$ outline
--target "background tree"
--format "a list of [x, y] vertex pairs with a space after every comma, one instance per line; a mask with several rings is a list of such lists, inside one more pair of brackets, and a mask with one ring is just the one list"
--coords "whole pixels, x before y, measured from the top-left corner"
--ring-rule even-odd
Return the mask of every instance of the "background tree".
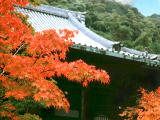
[[[57, 31], [55, 30], [48, 30], [36, 33], [31, 26], [26, 20], [25, 16], [20, 13], [15, 13], [13, 3], [22, 7], [26, 5], [29, 2], [26, 0], [0, 0], [0, 39], [0, 87], [1, 91], [0, 96], [0, 115], [2, 119], [10, 119], [17, 120], [21, 119], [32, 120], [38, 120], [42, 118], [34, 114], [34, 106], [43, 107], [50, 107], [52, 106], [56, 109], [63, 109], [67, 112], [69, 109], [70, 105], [65, 95], [59, 88], [56, 81], [54, 79], [55, 76], [64, 76], [69, 80], [78, 82], [83, 84], [83, 86], [87, 86], [89, 82], [98, 81], [105, 84], [109, 84], [110, 79], [106, 71], [100, 69], [96, 70], [96, 66], [88, 65], [81, 60], [74, 61], [72, 62], [68, 62], [65, 60], [67, 51], [68, 53], [69, 51], [68, 47], [73, 45], [72, 39], [76, 33], [77, 35], [79, 31], [71, 31], [66, 29]], [[36, 1], [31, 0], [32, 3], [36, 4]]]
[[160, 54], [160, 47], [158, 43], [160, 42], [160, 24], [159, 15], [155, 14], [151, 16], [147, 17], [144, 16], [140, 13], [139, 13], [137, 9], [129, 5], [125, 5], [118, 3], [113, 0], [57, 0], [59, 1], [45, 0], [47, 1], [49, 5], [51, 5], [59, 7], [76, 11], [81, 11], [81, 12], [85, 11], [87, 12], [86, 17], [86, 26], [98, 34], [104, 37], [113, 41], [119, 41], [125, 45], [127, 47], [139, 50], [144, 51], [144, 48], [147, 47], [149, 52], [154, 53]]

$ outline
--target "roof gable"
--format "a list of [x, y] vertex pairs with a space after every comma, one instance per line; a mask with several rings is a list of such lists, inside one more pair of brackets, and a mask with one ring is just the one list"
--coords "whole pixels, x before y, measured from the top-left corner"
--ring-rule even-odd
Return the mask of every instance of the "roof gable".
[[152, 54], [148, 54], [148, 52], [143, 52], [128, 48], [124, 47], [118, 42], [114, 42], [106, 39], [98, 35], [90, 30], [83, 24], [84, 20], [84, 14], [80, 12], [76, 12], [59, 8], [48, 6], [46, 5], [42, 5], [37, 7], [29, 6], [23, 7], [25, 8], [16, 7], [16, 11], [21, 12], [24, 14], [28, 14], [29, 18], [28, 21], [30, 22], [37, 32], [40, 32], [44, 30], [51, 29], [56, 29], [57, 31], [60, 29], [78, 30], [79, 34], [74, 37], [73, 41], [75, 44], [73, 47], [77, 49], [82, 49], [87, 51], [94, 52], [101, 54], [117, 57], [119, 58], [142, 62], [148, 65], [154, 66], [159, 68], [160, 66], [160, 55]]

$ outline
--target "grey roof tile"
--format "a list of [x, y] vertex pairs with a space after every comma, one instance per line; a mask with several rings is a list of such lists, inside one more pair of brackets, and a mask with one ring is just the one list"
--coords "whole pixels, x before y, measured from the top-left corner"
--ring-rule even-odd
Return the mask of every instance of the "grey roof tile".
[[24, 14], [28, 14], [29, 17], [28, 20], [31, 24], [32, 23], [33, 26], [37, 32], [40, 32], [47, 29], [55, 29], [57, 30], [62, 29], [77, 30], [79, 31], [78, 35], [75, 36], [75, 38], [73, 38], [73, 43], [74, 41], [77, 45], [79, 43], [83, 45], [87, 44], [85, 45], [101, 48], [106, 49], [106, 47], [101, 44], [100, 44], [96, 41], [95, 41], [89, 37], [71, 23], [71, 21], [69, 21], [69, 19], [56, 16], [55, 16], [48, 14], [43, 13], [38, 11], [30, 10], [32, 9], [22, 8], [19, 8], [15, 9], [19, 12], [22, 12]]

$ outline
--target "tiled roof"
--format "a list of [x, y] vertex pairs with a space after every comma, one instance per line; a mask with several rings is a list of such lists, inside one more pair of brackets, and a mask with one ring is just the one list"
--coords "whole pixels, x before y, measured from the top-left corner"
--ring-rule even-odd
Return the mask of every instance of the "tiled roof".
[[[70, 11], [57, 8], [51, 7], [44, 5], [42, 5], [37, 7], [36, 8], [32, 6], [31, 7], [19, 8], [15, 9], [19, 12], [21, 12], [24, 14], [28, 14], [29, 18], [28, 21], [30, 22], [37, 32], [48, 29], [55, 29], [57, 30], [62, 29], [77, 30], [79, 31], [78, 35], [76, 35], [74, 39], [72, 39], [75, 44], [79, 44], [84, 45], [101, 48], [105, 49], [108, 48], [112, 49], [112, 46], [118, 42], [115, 42], [115, 43], [108, 40], [108, 42], [102, 38], [101, 39], [103, 40], [97, 41], [94, 39], [90, 38], [92, 37], [94, 33], [90, 34], [89, 34], [86, 32], [85, 32], [84, 28], [86, 28], [84, 25], [79, 22], [78, 21], [77, 19], [75, 20], [71, 18], [75, 18], [76, 14], [75, 12], [70, 12]], [[80, 23], [80, 26], [76, 24], [79, 23]], [[99, 43], [100, 41], [101, 43], [101, 44]], [[106, 43], [106, 47], [105, 45]], [[78, 27], [80, 28], [77, 28]]]
[[135, 61], [142, 62], [148, 65], [153, 66], [160, 68], [160, 55], [154, 54], [148, 54], [148, 52], [143, 52], [120, 46], [122, 45], [118, 42], [114, 42], [106, 39], [98, 35], [90, 30], [83, 24], [84, 20], [84, 16], [83, 13], [77, 12], [72, 11], [54, 7], [49, 6], [45, 5], [42, 5], [37, 7], [29, 6], [23, 7], [25, 8], [16, 7], [16, 11], [21, 12], [24, 14], [28, 14], [29, 18], [28, 21], [30, 22], [37, 32], [48, 29], [55, 29], [57, 30], [62, 29], [77, 30], [79, 31], [78, 36], [77, 34], [73, 40], [76, 44], [72, 47], [74, 48], [88, 51], [106, 55]]

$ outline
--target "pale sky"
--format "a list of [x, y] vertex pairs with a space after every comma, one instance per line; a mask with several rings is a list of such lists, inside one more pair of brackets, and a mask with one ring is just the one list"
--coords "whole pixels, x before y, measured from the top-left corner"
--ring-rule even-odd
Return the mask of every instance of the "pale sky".
[[155, 13], [160, 15], [160, 0], [117, 0], [115, 1], [120, 2], [124, 4], [129, 4], [135, 7], [145, 16], [149, 16]]
[[129, 4], [133, 2], [134, 1], [136, 0], [116, 0], [114, 1], [119, 2], [123, 4]]

